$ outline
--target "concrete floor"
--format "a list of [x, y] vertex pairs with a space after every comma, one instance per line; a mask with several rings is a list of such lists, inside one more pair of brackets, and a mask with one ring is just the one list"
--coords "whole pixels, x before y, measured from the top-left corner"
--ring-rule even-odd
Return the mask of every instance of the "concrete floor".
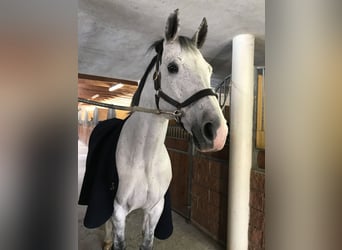
[[[185, 219], [177, 214], [173, 213], [174, 232], [170, 238], [166, 240], [161, 240], [155, 239], [154, 246], [154, 250], [177, 250], [181, 249], [188, 250], [223, 250], [224, 248], [218, 244], [191, 224], [186, 223]], [[78, 250], [101, 250], [104, 233], [104, 228], [94, 229], [88, 229], [83, 226], [83, 219], [86, 207], [82, 206], [79, 206], [78, 213], [78, 228], [79, 234], [78, 241], [79, 245]], [[133, 212], [127, 217], [126, 232], [126, 236], [127, 250], [138, 249], [142, 238], [141, 234], [142, 216], [142, 212], [139, 210]], [[84, 174], [87, 150], [87, 146], [79, 141], [78, 144], [78, 182], [79, 192], [81, 186]]]

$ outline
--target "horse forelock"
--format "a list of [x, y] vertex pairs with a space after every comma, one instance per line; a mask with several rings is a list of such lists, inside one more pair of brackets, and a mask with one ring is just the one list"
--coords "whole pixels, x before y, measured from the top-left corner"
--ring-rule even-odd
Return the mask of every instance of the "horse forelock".
[[[132, 99], [131, 106], [135, 106], [139, 105], [139, 103], [140, 97], [142, 92], [147, 78], [152, 69], [155, 65], [156, 61], [156, 57], [154, 57], [151, 61], [144, 74], [139, 83], [138, 89], [136, 91]], [[195, 44], [192, 39], [189, 38], [184, 36], [179, 36], [177, 40], [181, 48], [185, 50], [186, 51], [190, 51], [194, 52], [198, 50]], [[156, 53], [162, 56], [164, 48], [164, 39], [161, 39], [156, 41], [148, 48], [148, 52], [149, 51], [154, 49]]]
[[[195, 43], [194, 44], [193, 40], [187, 37], [183, 36], [179, 36], [174, 42], [178, 42], [181, 48], [185, 50], [197, 51], [198, 50]], [[149, 51], [153, 49], [155, 50], [157, 54], [162, 54], [164, 49], [163, 47], [164, 39], [162, 39], [155, 41], [148, 49]]]
[[181, 48], [187, 50], [194, 51], [198, 51], [198, 50], [195, 43], [194, 44], [193, 40], [187, 37], [183, 36], [179, 36], [179, 39], [178, 40]]

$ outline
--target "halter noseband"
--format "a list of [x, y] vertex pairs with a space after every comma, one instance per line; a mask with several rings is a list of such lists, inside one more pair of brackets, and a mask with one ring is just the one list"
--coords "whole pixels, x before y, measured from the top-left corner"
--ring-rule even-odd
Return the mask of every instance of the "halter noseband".
[[159, 105], [160, 98], [178, 109], [174, 112], [176, 121], [181, 124], [181, 118], [184, 114], [181, 110], [181, 108], [188, 106], [193, 103], [204, 97], [209, 96], [215, 96], [217, 97], [216, 93], [210, 88], [203, 89], [197, 92], [182, 102], [179, 102], [174, 99], [161, 90], [161, 74], [159, 70], [159, 67], [161, 63], [161, 57], [162, 51], [159, 51], [157, 55], [156, 56], [156, 64], [155, 71], [153, 75], [154, 87], [156, 92], [155, 97], [155, 101], [157, 109], [160, 110]]

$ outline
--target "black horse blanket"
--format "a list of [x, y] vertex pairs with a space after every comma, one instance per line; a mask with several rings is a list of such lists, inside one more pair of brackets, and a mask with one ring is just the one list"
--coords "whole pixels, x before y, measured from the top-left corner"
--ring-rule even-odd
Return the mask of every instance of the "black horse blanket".
[[[95, 228], [100, 226], [106, 222], [113, 213], [113, 205], [119, 182], [116, 166], [115, 154], [118, 140], [121, 130], [126, 120], [122, 120], [114, 118], [100, 122], [92, 131], [89, 141], [85, 175], [83, 181], [78, 204], [88, 206], [85, 214], [84, 223], [85, 227], [90, 228]], [[170, 193], [168, 189], [165, 195], [165, 203], [163, 211], [155, 230], [155, 236], [159, 239], [166, 239], [172, 234], [173, 230]]]

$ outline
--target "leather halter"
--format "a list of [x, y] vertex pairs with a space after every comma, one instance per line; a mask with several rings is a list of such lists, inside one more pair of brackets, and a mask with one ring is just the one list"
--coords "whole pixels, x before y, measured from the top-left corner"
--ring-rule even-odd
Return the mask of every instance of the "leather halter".
[[183, 102], [179, 102], [174, 99], [161, 90], [161, 74], [159, 70], [159, 67], [161, 63], [161, 53], [159, 52], [156, 56], [156, 62], [155, 71], [153, 75], [154, 86], [155, 92], [156, 90], [155, 97], [155, 101], [157, 109], [160, 110], [159, 106], [159, 102], [161, 98], [162, 99], [173, 106], [177, 108], [177, 109], [174, 113], [174, 114], [178, 114], [175, 118], [177, 122], [181, 124], [181, 117], [185, 114], [180, 110], [183, 108], [195, 102], [204, 97], [209, 96], [216, 96], [217, 98], [217, 94], [210, 88], [203, 89], [195, 93], [184, 101]]

